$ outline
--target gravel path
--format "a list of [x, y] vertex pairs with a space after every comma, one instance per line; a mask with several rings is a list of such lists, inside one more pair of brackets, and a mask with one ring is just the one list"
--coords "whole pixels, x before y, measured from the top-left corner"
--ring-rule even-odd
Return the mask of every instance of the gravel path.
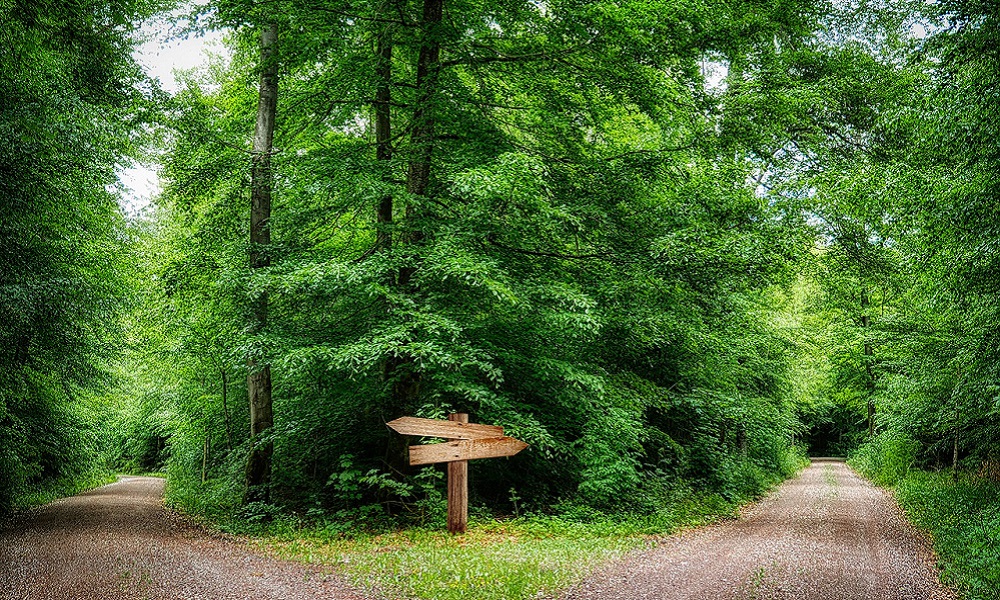
[[818, 460], [761, 502], [750, 507], [740, 519], [667, 538], [654, 550], [637, 553], [618, 563], [611, 564], [567, 592], [563, 600], [682, 600], [750, 599], [845, 600], [949, 600], [955, 597], [939, 583], [928, 541], [908, 524], [892, 497], [858, 477], [842, 461]]
[[299, 564], [283, 562], [255, 555], [238, 543], [206, 531], [162, 508], [163, 480], [133, 477], [32, 511], [0, 530], [0, 600], [289, 600], [312, 599], [360, 600], [360, 596], [338, 578]]

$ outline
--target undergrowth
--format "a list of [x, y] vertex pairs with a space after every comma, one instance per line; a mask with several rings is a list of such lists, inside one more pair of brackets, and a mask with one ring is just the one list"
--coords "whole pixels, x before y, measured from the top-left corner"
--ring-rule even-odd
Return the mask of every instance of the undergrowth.
[[[655, 513], [605, 513], [581, 504], [556, 505], [547, 513], [535, 512], [516, 517], [501, 518], [478, 509], [471, 512], [468, 533], [454, 537], [445, 532], [443, 504], [437, 517], [417, 526], [387, 516], [376, 507], [359, 508], [352, 514], [332, 515], [314, 520], [277, 514], [249, 514], [220, 523], [229, 532], [252, 536], [261, 548], [279, 557], [332, 567], [352, 584], [380, 598], [443, 600], [521, 600], [550, 596], [583, 578], [599, 565], [639, 548], [654, 546], [661, 535], [735, 516], [740, 505], [763, 494], [762, 488], [737, 499], [678, 486]], [[768, 487], [780, 482], [776, 476]]]
[[931, 534], [942, 571], [942, 580], [957, 589], [964, 600], [1000, 600], [1000, 483], [978, 477], [971, 473], [947, 471], [930, 472], [914, 468], [916, 445], [902, 436], [885, 433], [861, 447], [851, 460], [852, 466], [877, 483], [893, 488], [900, 504], [914, 525]]
[[961, 475], [956, 479], [949, 472], [933, 473], [914, 471], [897, 483], [896, 492], [901, 505], [915, 525], [931, 533], [943, 572], [943, 579], [958, 588], [965, 600], [1000, 600], [1000, 484], [983, 480], [968, 474]]
[[72, 496], [83, 492], [116, 481], [116, 476], [109, 471], [97, 470], [71, 477], [66, 477], [31, 486], [15, 500], [15, 509], [24, 509], [49, 503], [61, 498]]

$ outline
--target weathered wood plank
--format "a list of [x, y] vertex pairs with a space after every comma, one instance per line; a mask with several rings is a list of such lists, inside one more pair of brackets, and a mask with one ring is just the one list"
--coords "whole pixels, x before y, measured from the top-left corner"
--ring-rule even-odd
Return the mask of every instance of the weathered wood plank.
[[409, 446], [410, 465], [418, 465], [467, 460], [511, 456], [516, 454], [527, 447], [527, 443], [507, 436], [498, 438], [465, 440], [459, 440], [429, 445]]
[[407, 416], [396, 419], [387, 423], [389, 427], [403, 435], [438, 437], [447, 439], [468, 440], [498, 438], [503, 436], [503, 428], [499, 426], [420, 418]]
[[[464, 460], [448, 462], [447, 528], [451, 534], [461, 534], [466, 532], [468, 516], [468, 462]], [[454, 413], [449, 415], [449, 422], [460, 423], [464, 424], [468, 423], [468, 413]]]

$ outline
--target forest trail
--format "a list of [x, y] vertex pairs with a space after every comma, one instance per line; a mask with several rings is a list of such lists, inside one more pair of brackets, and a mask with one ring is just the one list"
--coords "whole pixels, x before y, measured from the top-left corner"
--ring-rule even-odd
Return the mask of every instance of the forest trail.
[[128, 477], [109, 485], [34, 510], [0, 530], [0, 600], [170, 600], [181, 599], [242, 600], [355, 599], [361, 597], [338, 578], [298, 564], [273, 560], [250, 553], [242, 545], [208, 532], [166, 510], [162, 505], [163, 479]]
[[943, 600], [955, 597], [939, 583], [929, 542], [907, 522], [891, 495], [860, 478], [840, 460], [817, 459], [796, 478], [788, 481], [764, 500], [750, 507], [741, 518], [667, 538], [656, 549], [638, 553], [608, 566], [564, 594], [564, 600], [682, 600], [711, 600], [730, 599], [753, 600]]

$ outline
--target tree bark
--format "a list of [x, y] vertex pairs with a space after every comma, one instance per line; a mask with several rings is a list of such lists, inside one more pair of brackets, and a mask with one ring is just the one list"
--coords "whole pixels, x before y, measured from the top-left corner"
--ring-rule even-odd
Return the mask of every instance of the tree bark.
[[862, 311], [861, 322], [865, 337], [863, 348], [865, 368], [868, 378], [867, 421], [869, 438], [873, 437], [874, 433], [874, 422], [876, 411], [874, 399], [875, 376], [872, 363], [874, 354], [873, 346], [869, 338], [870, 322], [870, 317], [868, 313], [870, 306], [870, 300], [867, 289], [862, 288], [860, 302]]
[[230, 452], [233, 447], [232, 433], [230, 416], [228, 408], [228, 377], [225, 369], [220, 369], [222, 384], [222, 403], [227, 440], [227, 448]]
[[[375, 113], [376, 159], [384, 164], [384, 169], [388, 173], [392, 157], [391, 134], [391, 87], [393, 36], [392, 25], [386, 24], [379, 34], [377, 42], [377, 71], [378, 85], [376, 90]], [[376, 245], [378, 250], [383, 251], [391, 250], [392, 244], [393, 198], [391, 194], [386, 194], [380, 201], [377, 212], [377, 232]]]
[[[278, 88], [278, 70], [276, 58], [278, 36], [277, 23], [270, 23], [262, 29], [260, 41], [261, 70], [257, 116], [253, 146], [253, 158], [251, 179], [250, 269], [260, 269], [269, 266], [270, 223], [273, 177], [271, 163]], [[255, 356], [248, 359], [249, 372], [247, 382], [250, 408], [251, 448], [247, 464], [245, 502], [269, 502], [270, 496], [271, 462], [274, 444], [263, 439], [265, 432], [273, 426], [272, 391], [270, 365], [261, 363]], [[251, 332], [258, 335], [266, 329], [268, 314], [268, 296], [265, 292], [251, 302]]]
[[[407, 190], [412, 197], [425, 197], [430, 178], [431, 160], [435, 143], [436, 122], [433, 105], [437, 90], [438, 77], [440, 70], [440, 27], [443, 15], [443, 0], [425, 0], [423, 10], [421, 46], [418, 58], [416, 87], [418, 95], [413, 111], [411, 136], [412, 152], [407, 175]], [[420, 215], [421, 205], [412, 201], [407, 207], [407, 218], [411, 227], [406, 242], [419, 243], [424, 237], [413, 223]], [[409, 266], [400, 269], [399, 282], [401, 286], [408, 286], [417, 267]]]
[[[401, 241], [411, 245], [421, 242], [423, 236], [414, 222], [420, 213], [419, 197], [426, 196], [430, 173], [435, 131], [435, 118], [432, 104], [437, 90], [438, 73], [440, 68], [440, 29], [443, 13], [443, 0], [425, 0], [424, 5], [420, 49], [418, 57], [416, 86], [418, 96], [414, 104], [411, 134], [412, 155], [410, 159], [407, 177], [407, 189], [411, 198], [406, 210], [406, 219], [410, 228]], [[420, 388], [420, 374], [413, 369], [413, 360], [405, 356], [387, 358], [384, 377], [392, 381], [392, 399], [393, 411], [407, 411], [414, 403]], [[399, 268], [397, 285], [404, 289], [410, 288], [416, 268], [415, 264]]]
[[[440, 69], [441, 27], [443, 15], [443, 0], [424, 0], [416, 78], [417, 96], [413, 104], [410, 141], [411, 147], [406, 183], [409, 200], [405, 213], [407, 229], [400, 235], [399, 242], [405, 245], [415, 245], [423, 240], [419, 219], [422, 207], [421, 197], [426, 196], [431, 170], [431, 160], [435, 139], [435, 118], [433, 104], [437, 91], [438, 74]], [[399, 356], [388, 356], [384, 364], [383, 376], [390, 384], [390, 414], [397, 416], [411, 412], [416, 406], [421, 384], [421, 373], [416, 370], [413, 358], [402, 352]], [[405, 444], [400, 442], [400, 436], [391, 436], [387, 453], [387, 461], [396, 471], [403, 472], [408, 468]], [[412, 264], [399, 268], [395, 284], [401, 291], [413, 293], [412, 278], [417, 268], [415, 255]], [[381, 69], [386, 69], [386, 55], [381, 55]], [[389, 83], [388, 73], [382, 71], [382, 82]], [[385, 151], [389, 151], [387, 130]], [[380, 52], [389, 52], [384, 45]], [[388, 115], [389, 106], [386, 102], [385, 110]]]

